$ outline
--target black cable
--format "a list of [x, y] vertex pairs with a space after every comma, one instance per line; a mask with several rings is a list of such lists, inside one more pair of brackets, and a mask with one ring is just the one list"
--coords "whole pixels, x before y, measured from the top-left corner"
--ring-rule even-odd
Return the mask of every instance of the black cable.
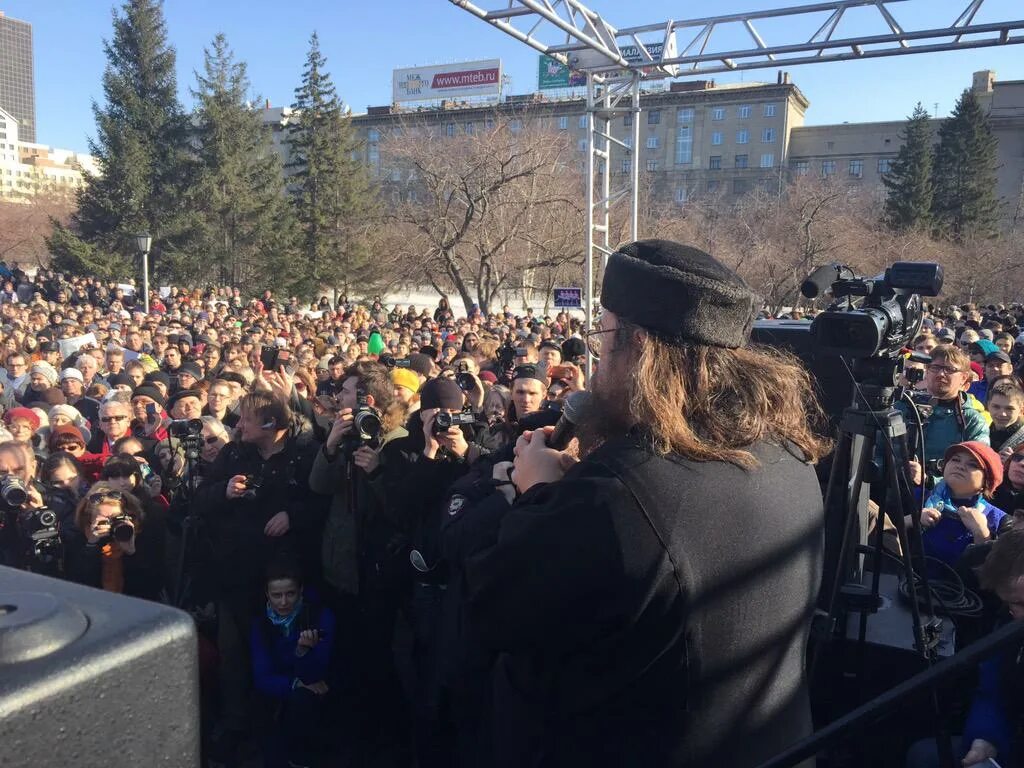
[[[927, 581], [933, 598], [939, 603], [943, 614], [954, 620], [958, 617], [971, 618], [980, 616], [984, 606], [982, 598], [964, 584], [958, 573], [953, 568], [943, 561], [927, 555], [925, 561], [935, 563], [948, 570], [953, 578], [929, 577]], [[900, 577], [898, 588], [900, 595], [909, 602], [909, 590], [905, 577]], [[883, 549], [883, 555], [902, 566], [902, 559]], [[858, 547], [858, 551], [865, 553], [872, 553], [875, 549], [870, 546]], [[915, 587], [920, 589], [923, 585], [919, 576], [915, 573]], [[919, 597], [919, 603], [923, 602]]]

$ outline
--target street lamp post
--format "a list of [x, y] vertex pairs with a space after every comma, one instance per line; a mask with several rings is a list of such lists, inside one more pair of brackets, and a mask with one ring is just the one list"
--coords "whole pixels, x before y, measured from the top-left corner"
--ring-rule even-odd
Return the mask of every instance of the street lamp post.
[[141, 254], [143, 269], [143, 296], [144, 310], [147, 315], [149, 314], [150, 293], [149, 288], [149, 272], [148, 257], [151, 249], [152, 239], [148, 233], [142, 233], [135, 236], [135, 242], [137, 251]]

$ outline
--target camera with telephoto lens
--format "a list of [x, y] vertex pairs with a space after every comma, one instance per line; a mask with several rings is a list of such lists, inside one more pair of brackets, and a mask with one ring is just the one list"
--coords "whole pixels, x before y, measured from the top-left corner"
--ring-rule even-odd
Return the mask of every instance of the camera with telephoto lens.
[[389, 354], [383, 354], [379, 356], [378, 361], [383, 365], [390, 370], [396, 368], [411, 368], [411, 360], [407, 358], [397, 358]]
[[28, 499], [28, 486], [18, 477], [14, 475], [5, 475], [0, 480], [0, 501], [3, 507], [9, 510], [19, 509]]
[[476, 417], [472, 412], [463, 412], [456, 413], [438, 412], [435, 416], [432, 431], [434, 435], [439, 435], [444, 433], [454, 426], [459, 427], [476, 423]]
[[110, 529], [110, 534], [116, 541], [125, 543], [131, 540], [135, 532], [134, 524], [130, 517], [127, 513], [123, 512], [115, 516], [108, 518]]
[[197, 437], [201, 435], [203, 423], [200, 419], [177, 419], [170, 421], [168, 427], [168, 432], [172, 436], [180, 439], [190, 437]]
[[62, 553], [62, 545], [59, 535], [57, 514], [52, 510], [46, 507], [36, 509], [26, 510], [19, 514], [18, 525], [25, 543], [25, 551], [37, 564], [48, 566], [55, 564], [60, 560]]
[[455, 382], [463, 392], [471, 392], [477, 388], [476, 380], [473, 375], [469, 370], [469, 362], [462, 360], [455, 363]]
[[341, 447], [343, 453], [350, 457], [359, 447], [367, 446], [375, 449], [379, 447], [383, 436], [383, 423], [382, 414], [376, 409], [369, 405], [367, 393], [360, 387], [357, 391], [357, 406], [353, 414], [352, 427]]

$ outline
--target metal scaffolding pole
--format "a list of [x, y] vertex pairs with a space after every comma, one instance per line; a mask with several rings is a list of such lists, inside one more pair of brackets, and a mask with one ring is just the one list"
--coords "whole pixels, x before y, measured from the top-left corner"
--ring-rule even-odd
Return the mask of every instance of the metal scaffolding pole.
[[[610, 253], [611, 204], [629, 194], [629, 238], [638, 239], [639, 125], [641, 83], [684, 75], [699, 77], [719, 72], [789, 67], [807, 64], [969, 49], [1024, 43], [1024, 19], [974, 23], [986, 0], [964, 0], [964, 9], [950, 24], [914, 29], [902, 25], [897, 18], [903, 9], [928, 10], [932, 0], [833, 0], [773, 9], [681, 20], [670, 20], [630, 27], [617, 27], [578, 0], [490, 0], [491, 11], [470, 0], [448, 1], [535, 49], [587, 75], [587, 115], [588, 133], [586, 194], [587, 216], [586, 249], [586, 328], [591, 325], [596, 278], [594, 261], [599, 253], [603, 262]], [[611, 137], [611, 118], [633, 113], [632, 138], [627, 144]], [[621, 188], [612, 191], [612, 148], [622, 149], [628, 163]], [[775, 22], [774, 29], [784, 29], [790, 40], [771, 40], [757, 28], [762, 21]], [[737, 29], [750, 46], [726, 47], [718, 41], [733, 40]], [[798, 35], [800, 21], [810, 24], [811, 34]], [[681, 50], [676, 47], [677, 35], [687, 40]]]

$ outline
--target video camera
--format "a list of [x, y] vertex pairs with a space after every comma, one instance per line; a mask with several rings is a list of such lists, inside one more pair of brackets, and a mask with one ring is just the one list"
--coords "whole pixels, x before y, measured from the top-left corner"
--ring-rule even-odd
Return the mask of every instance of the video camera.
[[466, 425], [472, 425], [476, 423], [476, 418], [473, 412], [465, 412], [455, 413], [440, 412], [435, 415], [432, 431], [433, 435], [439, 435], [447, 431], [454, 426], [460, 427]]
[[[816, 316], [811, 324], [811, 334], [817, 348], [822, 353], [853, 358], [896, 358], [919, 332], [924, 318], [921, 296], [935, 296], [940, 293], [944, 278], [943, 268], [936, 263], [896, 262], [881, 275], [872, 278], [855, 276], [849, 268], [838, 264], [826, 265], [814, 271], [801, 286], [801, 292], [808, 298], [814, 298], [830, 289], [835, 300], [828, 310]], [[855, 297], [863, 297], [859, 304], [855, 304]]]
[[176, 419], [169, 422], [168, 431], [171, 436], [181, 439], [191, 437], [198, 437], [202, 433], [203, 422], [199, 419]]
[[502, 370], [511, 370], [515, 365], [515, 361], [517, 354], [517, 347], [506, 341], [503, 345], [498, 348], [496, 352], [497, 361]]

